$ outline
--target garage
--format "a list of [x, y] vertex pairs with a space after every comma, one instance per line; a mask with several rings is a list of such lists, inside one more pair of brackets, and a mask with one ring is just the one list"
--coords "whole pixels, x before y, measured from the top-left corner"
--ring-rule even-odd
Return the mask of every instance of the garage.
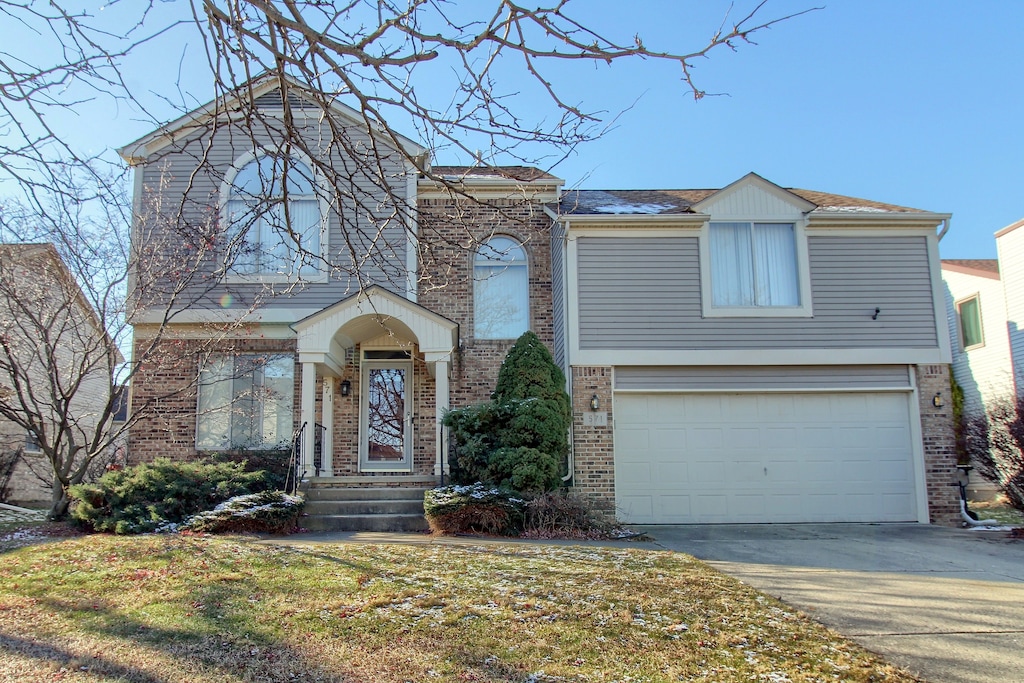
[[918, 522], [919, 512], [911, 397], [909, 390], [783, 391], [764, 392], [755, 390], [742, 392], [615, 391], [614, 404], [615, 474], [616, 503], [621, 520], [633, 523]]

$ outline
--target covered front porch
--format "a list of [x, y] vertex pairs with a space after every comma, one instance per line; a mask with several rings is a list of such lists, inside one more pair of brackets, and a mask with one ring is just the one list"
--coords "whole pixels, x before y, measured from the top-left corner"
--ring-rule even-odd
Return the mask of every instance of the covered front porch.
[[375, 285], [296, 323], [298, 357], [301, 364], [300, 389], [298, 475], [309, 484], [350, 487], [422, 485], [439, 481], [447, 465], [444, 457], [445, 431], [440, 421], [449, 407], [449, 384], [454, 356], [459, 344], [457, 324], [419, 305]]

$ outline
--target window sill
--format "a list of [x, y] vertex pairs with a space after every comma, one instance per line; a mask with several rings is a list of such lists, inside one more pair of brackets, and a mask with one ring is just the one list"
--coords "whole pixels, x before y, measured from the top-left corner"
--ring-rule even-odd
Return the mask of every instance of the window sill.
[[754, 307], [732, 308], [720, 308], [706, 307], [703, 312], [703, 318], [734, 318], [747, 317], [770, 318], [786, 317], [793, 318], [813, 318], [813, 312], [810, 307], [799, 306], [801, 307]]
[[328, 276], [325, 274], [307, 275], [295, 275], [295, 276], [273, 273], [267, 273], [265, 274], [239, 275], [233, 274], [224, 275], [223, 283], [228, 284], [299, 284], [303, 283], [316, 284], [320, 284], [328, 282]]

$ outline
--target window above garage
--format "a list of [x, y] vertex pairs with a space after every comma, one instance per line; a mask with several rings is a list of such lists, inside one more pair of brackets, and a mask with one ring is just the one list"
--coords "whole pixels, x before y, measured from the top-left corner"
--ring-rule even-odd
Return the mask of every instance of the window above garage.
[[806, 240], [799, 225], [793, 222], [711, 221], [704, 229], [701, 241], [703, 304], [705, 317], [726, 317], [737, 316], [758, 317], [781, 316], [808, 317], [811, 313]]

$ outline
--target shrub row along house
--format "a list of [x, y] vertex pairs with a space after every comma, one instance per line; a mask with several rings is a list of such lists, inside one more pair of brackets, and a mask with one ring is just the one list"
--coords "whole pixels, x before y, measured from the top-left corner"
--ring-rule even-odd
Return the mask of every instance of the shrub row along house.
[[[948, 402], [950, 349], [939, 285], [938, 235], [949, 216], [826, 193], [783, 188], [752, 173], [721, 189], [642, 191], [565, 190], [561, 179], [531, 167], [431, 167], [429, 149], [368, 127], [359, 113], [338, 102], [326, 117], [293, 85], [284, 97], [276, 80], [256, 80], [230, 98], [212, 103], [120, 150], [136, 172], [137, 241], [205, 255], [188, 284], [138, 293], [143, 310], [133, 320], [137, 345], [166, 329], [164, 345], [181, 362], [144, 371], [133, 380], [133, 403], [153, 408], [131, 432], [130, 458], [193, 457], [199, 452], [274, 448], [299, 433], [301, 468], [308, 479], [337, 486], [419, 486], [439, 482], [448, 465], [448, 441], [440, 420], [448, 409], [488, 400], [503, 356], [521, 332], [534, 330], [568, 377], [574, 417], [567, 485], [631, 523], [908, 521], [950, 523], [958, 512], [951, 486], [955, 459]], [[302, 132], [306, 142], [282, 144], [277, 125]], [[154, 246], [148, 258], [169, 258]]]

